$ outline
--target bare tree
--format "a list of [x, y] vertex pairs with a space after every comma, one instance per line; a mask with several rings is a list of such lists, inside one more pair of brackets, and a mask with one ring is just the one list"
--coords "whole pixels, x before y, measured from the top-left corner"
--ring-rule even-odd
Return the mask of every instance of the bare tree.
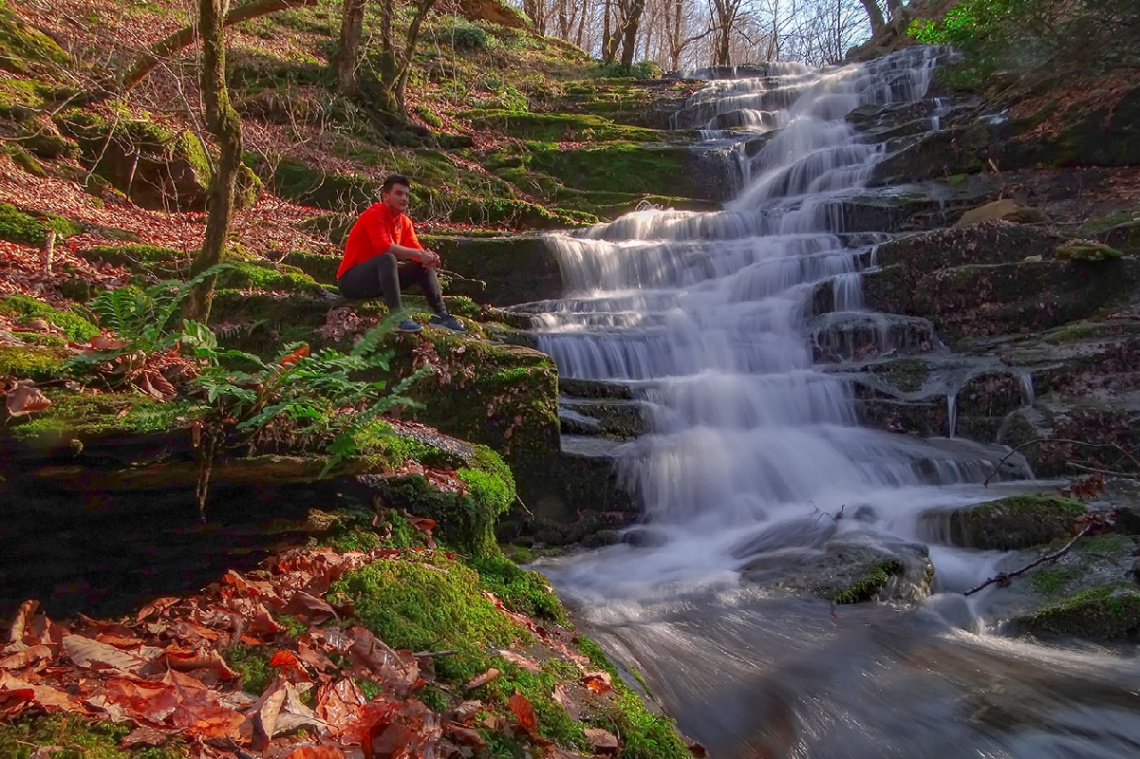
[[[340, 43], [334, 62], [338, 89], [345, 95], [356, 95], [359, 90], [360, 45], [362, 36], [365, 0], [344, 0], [342, 11]], [[384, 17], [389, 19], [388, 14], [381, 12]]]
[[[207, 221], [202, 249], [192, 264], [191, 274], [196, 275], [221, 262], [233, 212], [235, 186], [242, 159], [242, 137], [240, 117], [230, 103], [225, 80], [225, 49], [223, 0], [200, 0], [199, 29], [203, 45], [200, 77], [206, 124], [218, 145], [221, 154], [211, 176], [207, 196]], [[211, 278], [191, 291], [184, 310], [188, 318], [204, 322], [209, 318], [215, 281]]]
[[713, 27], [715, 31], [715, 43], [713, 65], [726, 66], [731, 65], [731, 40], [739, 19], [743, 0], [712, 0], [711, 6]]

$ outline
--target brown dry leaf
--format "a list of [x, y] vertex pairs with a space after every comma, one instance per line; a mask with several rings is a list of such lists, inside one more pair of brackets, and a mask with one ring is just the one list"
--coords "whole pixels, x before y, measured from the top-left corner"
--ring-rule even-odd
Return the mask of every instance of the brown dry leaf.
[[466, 684], [466, 689], [472, 689], [480, 687], [496, 677], [500, 674], [499, 670], [493, 667], [491, 667], [485, 672], [477, 676]]
[[200, 681], [188, 675], [169, 669], [162, 682], [171, 686], [179, 704], [169, 719], [173, 726], [203, 738], [230, 738], [236, 740], [240, 737], [241, 726], [247, 720], [239, 712], [220, 706], [215, 693]]
[[486, 743], [479, 734], [477, 730], [455, 722], [448, 722], [446, 725], [446, 732], [461, 743], [470, 746], [478, 751], [484, 748]]
[[327, 683], [318, 688], [315, 711], [318, 717], [326, 721], [334, 734], [339, 734], [348, 726], [354, 724], [359, 720], [366, 698], [360, 689], [353, 680], [346, 678], [333, 683]]
[[33, 702], [39, 706], [50, 711], [58, 710], [69, 711], [75, 709], [75, 704], [66, 693], [49, 685], [29, 683], [6, 672], [0, 672], [0, 693], [6, 691], [15, 695], [21, 699]]
[[21, 643], [25, 642], [24, 637], [30, 623], [39, 607], [39, 601], [31, 599], [23, 602], [17, 612], [10, 628], [9, 639], [10, 643]]
[[420, 683], [419, 668], [414, 656], [409, 652], [399, 652], [392, 649], [367, 629], [358, 626], [351, 628], [348, 632], [350, 643], [348, 654], [354, 663], [371, 670], [380, 681], [398, 693], [404, 693], [414, 688]]
[[542, 759], [584, 759], [583, 755], [568, 750], [552, 744], [543, 745], [542, 755]]
[[10, 416], [15, 417], [21, 416], [48, 408], [53, 404], [39, 389], [29, 385], [21, 385], [7, 395], [6, 408]]
[[453, 711], [452, 714], [454, 720], [467, 725], [475, 715], [480, 711], [486, 710], [483, 701], [473, 700], [462, 701]]
[[49, 646], [41, 644], [37, 644], [12, 654], [0, 660], [0, 669], [24, 669], [42, 660], [52, 658], [53, 652]]
[[75, 665], [84, 668], [97, 668], [112, 669], [122, 673], [136, 674], [151, 661], [107, 644], [78, 635], [64, 635], [62, 642], [63, 651]]
[[570, 718], [576, 721], [580, 719], [580, 707], [570, 697], [569, 690], [565, 684], [560, 683], [555, 685], [552, 695], [554, 700], [563, 706]]
[[538, 727], [537, 720], [533, 707], [527, 698], [520, 693], [516, 691], [510, 698], [508, 703], [511, 709], [519, 720], [523, 727], [532, 738], [537, 737], [537, 731]]
[[161, 616], [181, 599], [177, 597], [163, 597], [153, 601], [142, 608], [136, 616], [136, 622], [140, 623], [152, 616]]
[[285, 757], [285, 759], [344, 759], [345, 756], [342, 750], [334, 746], [322, 745], [317, 746], [307, 746], [296, 749]]
[[397, 723], [392, 723], [380, 729], [365, 750], [365, 754], [373, 759], [412, 759], [419, 756], [415, 751], [418, 737], [415, 731], [404, 725]]
[[169, 740], [169, 734], [149, 726], [142, 725], [136, 728], [123, 739], [122, 746], [129, 749], [138, 746], [160, 746]]
[[166, 722], [178, 707], [179, 702], [177, 694], [169, 685], [161, 683], [144, 682], [122, 679], [113, 679], [107, 683], [101, 695], [105, 700], [97, 703], [104, 709], [110, 711], [107, 707], [111, 705], [118, 706], [133, 718], [158, 725]]
[[604, 694], [612, 690], [612, 679], [609, 673], [602, 671], [590, 671], [583, 674], [580, 680], [580, 682], [596, 694]]
[[604, 755], [616, 754], [620, 748], [620, 744], [618, 738], [610, 732], [600, 728], [586, 728], [584, 731], [587, 739], [594, 748], [595, 752]]
[[323, 673], [336, 668], [335, 663], [321, 651], [310, 646], [302, 639], [298, 644], [297, 658], [305, 664], [311, 667], [319, 673]]
[[313, 625], [319, 625], [328, 620], [337, 616], [336, 612], [333, 607], [323, 600], [306, 592], [301, 591], [294, 594], [282, 611], [286, 614], [294, 616]]
[[281, 733], [286, 733], [304, 726], [327, 727], [327, 723], [301, 702], [299, 693], [295, 685], [279, 676], [247, 712], [253, 721], [254, 731], [253, 745], [255, 749], [262, 752], [272, 738]]
[[498, 654], [506, 660], [532, 672], [542, 672], [541, 667], [535, 659], [529, 657], [509, 649], [501, 649]]

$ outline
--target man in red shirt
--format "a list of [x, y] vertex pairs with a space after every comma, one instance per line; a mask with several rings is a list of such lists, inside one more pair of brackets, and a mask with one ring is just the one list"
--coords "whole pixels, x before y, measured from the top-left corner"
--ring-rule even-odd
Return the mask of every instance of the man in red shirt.
[[[347, 239], [344, 256], [337, 273], [337, 286], [346, 298], [357, 299], [383, 297], [391, 313], [401, 311], [401, 290], [415, 284], [423, 291], [434, 314], [428, 324], [457, 332], [466, 331], [461, 322], [447, 312], [436, 274], [441, 259], [435, 252], [424, 249], [417, 238], [411, 220], [405, 213], [409, 202], [410, 181], [400, 174], [387, 177], [381, 188], [381, 202], [372, 204], [356, 221]], [[413, 320], [404, 318], [397, 326], [398, 331], [419, 332], [423, 328]]]

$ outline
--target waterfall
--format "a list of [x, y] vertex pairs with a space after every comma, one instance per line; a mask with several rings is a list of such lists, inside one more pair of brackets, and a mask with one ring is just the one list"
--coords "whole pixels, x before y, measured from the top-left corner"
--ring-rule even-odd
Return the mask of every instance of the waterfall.
[[[843, 118], [858, 105], [909, 102], [926, 93], [937, 50], [917, 47], [862, 66], [810, 70], [798, 65], [766, 68], [751, 78], [716, 80], [694, 95], [677, 117], [678, 123], [712, 131], [733, 124], [741, 141], [751, 132], [778, 130], [749, 161], [744, 175], [753, 179], [723, 211], [705, 214], [656, 209], [634, 213], [579, 233], [553, 236], [569, 294], [544, 312], [538, 346], [556, 359], [562, 377], [628, 381], [653, 408], [653, 433], [626, 447], [621, 466], [637, 488], [647, 516], [659, 523], [719, 531], [815, 509], [835, 511], [852, 498], [899, 487], [980, 481], [986, 475], [985, 454], [965, 444], [952, 449], [858, 427], [849, 383], [815, 368], [807, 323], [813, 289], [830, 282], [837, 312], [862, 310], [861, 263], [873, 258], [874, 246], [848, 247], [843, 238], [848, 201], [861, 193], [885, 146], [864, 140]], [[724, 132], [710, 131], [719, 145], [726, 139]]]

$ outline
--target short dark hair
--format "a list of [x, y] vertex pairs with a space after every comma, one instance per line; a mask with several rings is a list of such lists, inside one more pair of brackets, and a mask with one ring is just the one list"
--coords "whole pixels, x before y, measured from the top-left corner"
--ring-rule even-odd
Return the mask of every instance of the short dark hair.
[[382, 194], [390, 192], [395, 185], [402, 185], [410, 189], [411, 183], [409, 179], [405, 176], [397, 174], [393, 174], [386, 177], [382, 185], [381, 190]]

